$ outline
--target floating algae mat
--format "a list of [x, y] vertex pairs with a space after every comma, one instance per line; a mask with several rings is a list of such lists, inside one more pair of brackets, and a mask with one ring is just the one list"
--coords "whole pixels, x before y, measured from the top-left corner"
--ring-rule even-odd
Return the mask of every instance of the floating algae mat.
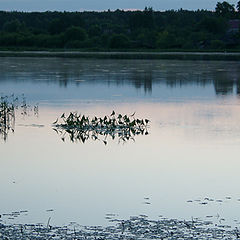
[[129, 140], [136, 140], [133, 138], [137, 135], [148, 135], [149, 121], [148, 119], [141, 119], [135, 118], [135, 113], [129, 116], [120, 114], [117, 114], [113, 111], [110, 116], [99, 117], [95, 117], [91, 118], [87, 116], [79, 114], [76, 112], [72, 112], [67, 116], [64, 114], [58, 119], [54, 122], [53, 128], [60, 136], [64, 142], [67, 134], [73, 143], [78, 141], [84, 143], [88, 140], [98, 140], [102, 141], [106, 146], [108, 138], [113, 140], [118, 138], [118, 142], [125, 142]]
[[0, 99], [0, 135], [4, 141], [6, 141], [8, 136], [9, 132], [14, 132], [15, 124], [15, 120], [16, 110], [20, 109], [21, 115], [27, 116], [30, 110], [34, 110], [34, 114], [37, 115], [38, 113], [38, 106], [34, 106], [33, 109], [32, 109], [30, 105], [27, 105], [26, 100], [26, 99], [23, 94], [21, 97], [18, 97], [13, 94], [9, 96], [1, 96]]
[[172, 239], [170, 240], [179, 239], [183, 240], [190, 239], [196, 239], [200, 240], [207, 239], [240, 239], [240, 233], [238, 229], [232, 229], [228, 226], [217, 226], [211, 222], [197, 219], [193, 219], [189, 221], [173, 219], [162, 218], [158, 220], [150, 220], [145, 216], [139, 216], [131, 217], [127, 220], [112, 219], [111, 221], [113, 225], [105, 227], [101, 226], [83, 226], [73, 223], [63, 227], [51, 226], [50, 221], [45, 225], [39, 224], [23, 224], [5, 225], [0, 223], [0, 239], [6, 239], [10, 240], [21, 239], [41, 240], [50, 239], [58, 239], [71, 240], [75, 239], [104, 240], [116, 240], [120, 239], [133, 240], [156, 239]]

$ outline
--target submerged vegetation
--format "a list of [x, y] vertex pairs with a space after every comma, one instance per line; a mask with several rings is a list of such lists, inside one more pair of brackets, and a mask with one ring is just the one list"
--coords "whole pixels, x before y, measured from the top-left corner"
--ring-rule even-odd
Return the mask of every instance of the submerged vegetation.
[[57, 133], [61, 135], [61, 138], [64, 142], [66, 135], [69, 135], [70, 141], [74, 142], [78, 141], [84, 143], [88, 140], [101, 140], [106, 146], [108, 138], [113, 140], [116, 138], [120, 142], [125, 142], [129, 140], [134, 140], [135, 135], [148, 135], [148, 127], [149, 119], [141, 119], [135, 118], [135, 113], [129, 116], [120, 114], [116, 114], [114, 110], [110, 116], [99, 117], [95, 117], [91, 118], [87, 116], [79, 114], [76, 112], [72, 112], [66, 117], [64, 113], [60, 118], [60, 122], [58, 119], [53, 123], [53, 128]]
[[15, 120], [16, 110], [20, 109], [21, 115], [26, 116], [28, 115], [30, 110], [33, 110], [35, 115], [39, 114], [38, 113], [38, 106], [36, 105], [32, 109], [30, 105], [27, 105], [25, 96], [23, 95], [20, 97], [18, 97], [13, 94], [10, 96], [1, 96], [0, 99], [0, 135], [5, 142], [9, 133], [10, 132], [14, 132], [15, 124]]

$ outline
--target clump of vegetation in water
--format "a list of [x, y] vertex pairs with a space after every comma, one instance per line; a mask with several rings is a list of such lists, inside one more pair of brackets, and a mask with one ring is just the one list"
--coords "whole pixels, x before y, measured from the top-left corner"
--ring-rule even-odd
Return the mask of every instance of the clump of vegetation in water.
[[65, 141], [66, 134], [69, 135], [71, 141], [74, 142], [79, 141], [83, 143], [90, 139], [95, 140], [102, 140], [105, 145], [107, 144], [107, 138], [109, 137], [113, 139], [117, 138], [121, 142], [125, 142], [128, 140], [134, 140], [135, 135], [148, 135], [148, 127], [149, 119], [139, 119], [134, 117], [135, 113], [129, 116], [120, 114], [117, 114], [113, 111], [110, 116], [99, 117], [95, 117], [91, 118], [84, 115], [79, 114], [76, 112], [72, 112], [66, 117], [64, 113], [60, 118], [60, 122], [58, 119], [54, 122], [54, 129], [57, 133], [61, 135], [62, 140]]
[[3, 138], [5, 141], [7, 138], [8, 132], [10, 131], [14, 132], [15, 118], [15, 103], [16, 99], [12, 99], [12, 101], [9, 101], [9, 97], [7, 96], [5, 96], [0, 98], [0, 134]]
[[[14, 132], [16, 110], [19, 109], [21, 110], [21, 115], [25, 116], [28, 115], [30, 109], [32, 109], [31, 106], [27, 105], [25, 96], [23, 94], [21, 98], [15, 96], [13, 93], [11, 96], [1, 96], [0, 99], [0, 134], [4, 141], [6, 141], [9, 132]], [[34, 106], [33, 110], [35, 115], [39, 114], [38, 113], [38, 106]]]

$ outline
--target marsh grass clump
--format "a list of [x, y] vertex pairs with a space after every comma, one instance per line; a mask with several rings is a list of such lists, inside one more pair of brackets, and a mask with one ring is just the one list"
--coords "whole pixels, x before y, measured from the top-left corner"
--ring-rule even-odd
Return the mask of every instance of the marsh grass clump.
[[139, 135], [148, 135], [148, 127], [149, 119], [141, 119], [135, 118], [135, 113], [129, 116], [120, 114], [116, 114], [114, 110], [110, 116], [99, 117], [95, 117], [91, 118], [87, 116], [79, 114], [76, 112], [72, 112], [67, 116], [64, 114], [58, 119], [54, 122], [53, 128], [57, 133], [61, 135], [62, 140], [65, 141], [66, 134], [70, 136], [70, 141], [74, 142], [79, 141], [83, 143], [90, 139], [94, 140], [102, 140], [105, 145], [107, 144], [107, 140], [109, 136], [113, 141], [116, 137], [119, 142], [125, 142], [129, 140], [134, 140], [134, 136]]
[[4, 140], [5, 142], [8, 134], [10, 130], [11, 131], [14, 132], [15, 120], [15, 104], [16, 100], [12, 95], [10, 99], [8, 96], [1, 96], [0, 101], [0, 134]]
[[9, 96], [1, 96], [0, 99], [0, 134], [4, 141], [6, 141], [8, 136], [9, 132], [14, 132], [15, 124], [15, 122], [16, 110], [20, 109], [21, 113], [21, 115], [26, 116], [28, 115], [30, 110], [33, 110], [34, 114], [34, 115], [38, 115], [38, 107], [37, 105], [32, 108], [31, 107], [31, 106], [26, 104], [26, 99], [23, 94], [21, 97], [17, 97], [13, 94]]

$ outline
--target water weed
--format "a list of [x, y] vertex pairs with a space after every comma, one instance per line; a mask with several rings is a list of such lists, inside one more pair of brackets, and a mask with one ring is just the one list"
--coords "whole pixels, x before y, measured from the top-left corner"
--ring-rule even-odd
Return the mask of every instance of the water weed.
[[34, 115], [38, 115], [38, 107], [37, 105], [32, 108], [31, 106], [27, 104], [25, 96], [23, 95], [20, 97], [16, 96], [13, 94], [9, 96], [1, 96], [0, 99], [0, 135], [5, 142], [9, 133], [10, 132], [14, 132], [15, 127], [16, 111], [20, 110], [22, 116], [27, 116], [31, 110], [34, 112]]
[[129, 116], [127, 115], [118, 114], [113, 111], [110, 116], [99, 117], [95, 116], [91, 118], [87, 116], [79, 114], [76, 112], [70, 112], [67, 117], [63, 112], [62, 116], [53, 123], [53, 128], [57, 133], [61, 135], [61, 138], [64, 142], [67, 134], [72, 142], [78, 141], [84, 143], [90, 139], [95, 141], [100, 139], [106, 146], [108, 138], [113, 140], [118, 138], [118, 142], [125, 142], [129, 140], [134, 140], [134, 136], [139, 135], [148, 135], [149, 121], [148, 119], [141, 119], [135, 118], [135, 113]]

